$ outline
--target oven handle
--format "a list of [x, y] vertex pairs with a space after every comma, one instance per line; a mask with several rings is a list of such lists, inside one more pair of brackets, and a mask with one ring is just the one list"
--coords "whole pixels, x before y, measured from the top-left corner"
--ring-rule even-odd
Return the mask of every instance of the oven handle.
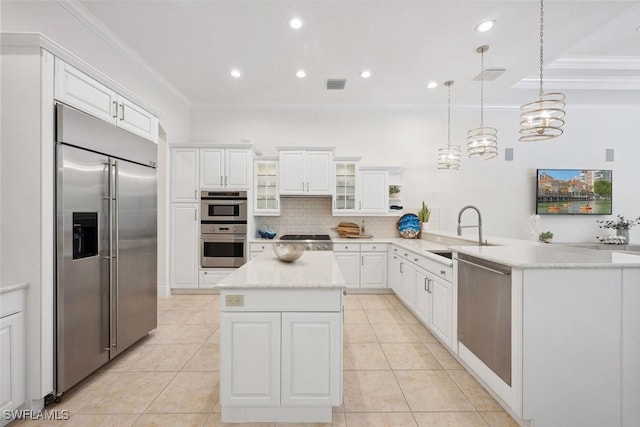
[[211, 234], [201, 233], [201, 240], [204, 242], [241, 242], [246, 241], [246, 237], [244, 235], [240, 236], [229, 234]]
[[247, 203], [246, 201], [242, 201], [224, 200], [226, 201], [220, 200], [210, 200], [202, 198], [202, 204], [209, 205], [242, 205]]

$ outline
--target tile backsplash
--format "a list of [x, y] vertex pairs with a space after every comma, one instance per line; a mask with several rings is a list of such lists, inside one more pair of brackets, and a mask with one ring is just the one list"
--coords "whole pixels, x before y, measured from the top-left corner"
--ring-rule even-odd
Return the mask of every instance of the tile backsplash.
[[332, 228], [337, 226], [341, 222], [351, 222], [361, 225], [364, 217], [365, 225], [365, 233], [378, 237], [399, 237], [396, 225], [399, 216], [332, 216], [332, 197], [286, 197], [280, 199], [281, 215], [277, 217], [256, 217], [256, 230], [263, 226], [270, 226], [276, 231], [278, 236], [286, 234], [328, 234], [335, 238], [339, 236]]

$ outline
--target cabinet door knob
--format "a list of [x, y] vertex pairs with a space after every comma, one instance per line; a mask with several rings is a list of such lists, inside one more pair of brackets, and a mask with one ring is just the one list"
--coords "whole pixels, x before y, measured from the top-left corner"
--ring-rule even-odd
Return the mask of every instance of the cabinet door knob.
[[440, 272], [442, 275], [446, 275], [446, 271], [445, 270], [441, 270]]

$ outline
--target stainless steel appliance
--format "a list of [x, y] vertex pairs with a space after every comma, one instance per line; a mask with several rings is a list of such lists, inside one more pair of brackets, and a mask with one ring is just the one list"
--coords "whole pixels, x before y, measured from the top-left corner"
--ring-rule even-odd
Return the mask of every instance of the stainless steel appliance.
[[511, 273], [510, 267], [462, 254], [457, 256], [458, 276], [458, 338], [460, 342], [509, 385], [511, 385]]
[[157, 324], [157, 179], [156, 171], [157, 145], [149, 141], [65, 105], [56, 104], [56, 272], [55, 313], [56, 325], [55, 389], [57, 396], [66, 391], [155, 328]]
[[246, 223], [247, 219], [247, 191], [201, 191], [200, 197], [201, 199], [201, 221], [211, 221], [218, 222], [229, 221], [236, 222], [238, 221]]
[[333, 251], [333, 243], [329, 235], [311, 234], [290, 234], [288, 235], [284, 235], [280, 237], [279, 241], [293, 241], [305, 243], [306, 247], [306, 250], [313, 251]]
[[204, 222], [201, 222], [201, 267], [229, 267], [227, 268], [240, 267], [245, 263], [247, 250], [246, 232], [247, 228], [246, 221], [242, 224], [240, 223], [228, 224], [214, 223], [210, 221]]

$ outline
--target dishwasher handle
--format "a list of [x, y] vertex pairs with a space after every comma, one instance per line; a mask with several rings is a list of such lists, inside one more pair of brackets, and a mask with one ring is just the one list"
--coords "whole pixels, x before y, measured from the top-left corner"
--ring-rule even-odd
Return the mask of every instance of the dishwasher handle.
[[455, 260], [461, 262], [489, 271], [495, 273], [502, 275], [509, 275], [512, 273], [509, 271], [502, 271], [494, 269], [475, 263], [456, 257]]

